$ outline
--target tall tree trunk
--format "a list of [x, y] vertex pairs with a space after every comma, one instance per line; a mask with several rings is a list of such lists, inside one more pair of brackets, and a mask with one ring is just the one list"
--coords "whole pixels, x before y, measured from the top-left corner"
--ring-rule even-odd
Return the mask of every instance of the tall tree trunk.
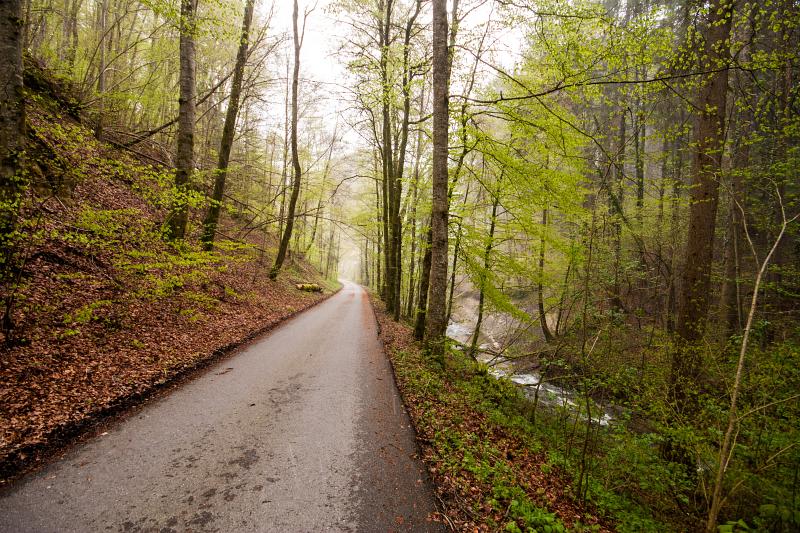
[[[269, 159], [269, 164], [265, 166], [264, 179], [263, 183], [265, 196], [270, 199], [270, 204], [277, 198], [277, 193], [274, 197], [272, 193], [273, 187], [273, 177], [275, 165], [275, 154], [276, 150], [275, 135], [267, 135], [265, 138], [265, 152], [268, 150], [270, 154]], [[269, 223], [264, 223], [264, 231], [265, 240], [268, 233], [267, 228], [268, 230]], [[269, 211], [265, 211], [266, 216], [274, 215], [271, 204]]]
[[284, 139], [282, 163], [281, 182], [280, 191], [281, 199], [279, 219], [279, 227], [278, 234], [282, 236], [285, 225], [286, 196], [289, 162], [288, 163], [289, 153], [289, 147], [290, 111], [289, 113], [290, 97], [289, 66], [288, 56], [287, 55], [286, 74], [286, 87], [284, 103]]
[[97, 139], [102, 139], [103, 133], [105, 108], [104, 103], [106, 88], [106, 41], [108, 10], [108, 0], [101, 0], [98, 6], [99, 11], [97, 17], [97, 29], [99, 37], [98, 52], [98, 63], [97, 92], [98, 104], [97, 119], [95, 129], [95, 135]]
[[490, 270], [490, 255], [494, 245], [493, 241], [495, 232], [497, 210], [499, 203], [499, 195], [493, 195], [492, 208], [488, 238], [484, 251], [483, 258], [483, 270], [480, 275], [478, 314], [472, 338], [469, 352], [471, 357], [476, 358], [475, 353], [477, 348], [481, 330], [484, 312], [486, 279]]
[[[416, 254], [417, 224], [417, 207], [419, 190], [420, 165], [422, 149], [422, 137], [423, 131], [421, 127], [417, 130], [415, 152], [415, 158], [413, 172], [412, 224], [411, 243], [410, 277], [408, 294], [407, 309], [406, 313], [408, 317], [414, 317], [415, 301], [415, 286], [418, 285], [415, 281]], [[425, 80], [423, 79], [422, 87], [419, 96], [419, 104], [418, 113], [421, 118], [424, 113], [425, 105]]]
[[0, 235], [4, 240], [13, 229], [22, 183], [19, 173], [19, 160], [23, 146], [25, 126], [25, 109], [23, 91], [22, 33], [24, 24], [21, 0], [0, 2], [0, 50], [4, 59], [0, 64], [0, 179], [0, 192], [2, 215], [0, 219]]
[[324, 275], [327, 280], [329, 278], [333, 263], [334, 252], [335, 234], [335, 227], [332, 222], [329, 226], [329, 231], [328, 246], [325, 265], [324, 271]]
[[[301, 186], [302, 169], [300, 165], [298, 149], [298, 92], [300, 65], [300, 53], [302, 45], [302, 38], [298, 30], [298, 2], [294, 0], [293, 11], [294, 66], [292, 81], [291, 144], [293, 175], [293, 185], [288, 207], [286, 224], [274, 264], [269, 274], [270, 280], [276, 280], [285, 259], [289, 243], [292, 236], [296, 206]], [[302, 28], [304, 34], [305, 20]]]
[[77, 50], [79, 42], [78, 23], [78, 15], [83, 0], [73, 0], [69, 16], [69, 43], [70, 43], [66, 52], [66, 60], [68, 67], [68, 71], [70, 75], [74, 75], [75, 63], [77, 54]]
[[19, 161], [23, 148], [25, 121], [25, 110], [23, 92], [22, 34], [24, 25], [21, 0], [0, 2], [0, 57], [5, 58], [0, 64], [0, 246], [2, 250], [3, 274], [5, 274], [12, 236], [16, 225], [16, 219], [22, 192], [25, 184], [23, 177], [19, 172]]
[[645, 187], [644, 166], [645, 136], [645, 126], [642, 112], [637, 112], [637, 125], [635, 133], [635, 174], [637, 190], [636, 195], [637, 217], [640, 227], [642, 223], [644, 205]]
[[[742, 174], [750, 164], [750, 146], [748, 140], [754, 121], [753, 111], [750, 102], [752, 86], [751, 74], [736, 71], [734, 85], [737, 86], [742, 99], [741, 104], [734, 103], [734, 109], [739, 111], [734, 115], [735, 123], [733, 129], [729, 200], [728, 205], [728, 223], [724, 256], [724, 273], [719, 302], [719, 328], [722, 339], [726, 339], [731, 333], [741, 330], [744, 321], [739, 280], [740, 276], [740, 247], [743, 242], [741, 213], [738, 206], [743, 204], [743, 191]], [[753, 37], [752, 23], [740, 26], [740, 34], [733, 37], [743, 45], [738, 53], [741, 64], [748, 64], [751, 60], [751, 45]]]
[[[643, 221], [643, 216], [645, 189], [645, 172], [644, 157], [646, 153], [646, 128], [644, 106], [642, 96], [638, 96], [636, 101], [634, 141], [635, 161], [636, 194], [637, 220], [641, 229]], [[637, 79], [646, 79], [646, 72], [640, 74], [638, 67], [636, 70]], [[637, 6], [641, 5], [637, 1]]]
[[227, 174], [234, 137], [241, 96], [243, 76], [248, 54], [250, 28], [253, 15], [255, 0], [247, 0], [244, 12], [240, 42], [235, 64], [231, 89], [220, 148], [219, 157], [211, 201], [204, 223], [202, 239], [205, 250], [212, 250], [223, 199]]
[[426, 234], [426, 241], [422, 261], [420, 268], [420, 280], [419, 293], [415, 321], [414, 338], [419, 341], [423, 340], [425, 333], [426, 319], [426, 315], [428, 307], [428, 298], [430, 283], [430, 277], [432, 258], [431, 246], [432, 242], [432, 231], [429, 224]]
[[381, 0], [378, 5], [381, 9], [379, 44], [380, 48], [380, 73], [382, 90], [381, 101], [381, 124], [382, 128], [381, 145], [381, 154], [383, 195], [384, 249], [385, 257], [384, 300], [386, 304], [387, 311], [394, 314], [395, 306], [396, 263], [394, 199], [396, 189], [394, 181], [393, 148], [391, 125], [391, 89], [389, 75], [389, 53], [391, 22], [393, 7], [393, 0]]
[[459, 255], [461, 250], [462, 225], [460, 220], [456, 227], [455, 236], [455, 240], [453, 252], [452, 262], [450, 266], [448, 289], [448, 294], [446, 304], [446, 309], [445, 324], [449, 324], [452, 313], [454, 298]]
[[710, 6], [705, 35], [705, 46], [702, 64], [705, 70], [717, 69], [700, 88], [692, 169], [693, 181], [691, 192], [687, 243], [678, 299], [676, 331], [683, 343], [673, 353], [670, 381], [670, 395], [679, 414], [686, 408], [688, 390], [696, 379], [700, 369], [699, 352], [693, 346], [703, 335], [709, 306], [710, 274], [712, 265], [715, 227], [719, 190], [719, 176], [721, 171], [727, 97], [728, 70], [720, 67], [727, 64], [730, 47], [729, 41], [733, 11], [733, 0], [715, 0]]
[[664, 216], [667, 187], [667, 183], [669, 174], [669, 161], [670, 143], [668, 134], [665, 131], [662, 138], [661, 151], [662, 157], [658, 190], [658, 206], [655, 231], [656, 261], [658, 277], [653, 286], [654, 291], [651, 296], [657, 303], [656, 314], [656, 318], [660, 320], [664, 316], [665, 302], [663, 287], [660, 282], [662, 277], [667, 280], [669, 274], [664, 256]]
[[[0, 1], [0, 56], [3, 60], [0, 64], [0, 255], [0, 282], [6, 282], [12, 267], [12, 259], [15, 247], [15, 232], [17, 215], [26, 182], [20, 170], [20, 158], [24, 150], [25, 128], [25, 108], [23, 92], [23, 62], [22, 58], [24, 21], [21, 0]], [[4, 301], [2, 328], [7, 343], [11, 340], [13, 297], [6, 297]]]
[[365, 238], [362, 252], [361, 271], [362, 269], [361, 280], [362, 284], [368, 287], [370, 286], [370, 271], [369, 248], [369, 239]]
[[417, 233], [416, 234], [417, 220], [417, 209], [419, 182], [419, 167], [421, 136], [421, 128], [417, 136], [417, 146], [413, 173], [412, 192], [411, 211], [409, 216], [410, 232], [410, 246], [409, 273], [409, 283], [407, 301], [406, 316], [410, 318], [413, 314], [415, 295], [415, 280]]
[[741, 204], [743, 187], [741, 173], [749, 163], [749, 147], [745, 139], [748, 127], [741, 123], [744, 117], [740, 117], [734, 141], [735, 145], [733, 151], [728, 210], [728, 224], [724, 257], [724, 273], [719, 302], [719, 314], [720, 332], [723, 339], [743, 326], [742, 309], [739, 283], [741, 254], [740, 247], [742, 242], [741, 227], [742, 221], [737, 202]]
[[540, 239], [539, 262], [539, 277], [537, 291], [537, 299], [541, 329], [544, 337], [547, 342], [551, 342], [554, 338], [548, 325], [547, 320], [543, 294], [544, 287], [543, 278], [544, 274], [545, 258], [546, 235], [548, 224], [548, 209], [544, 208], [542, 212], [542, 234]]
[[[450, 319], [452, 312], [454, 297], [454, 293], [456, 282], [456, 274], [458, 262], [458, 258], [460, 251], [463, 226], [463, 219], [459, 218], [456, 230], [456, 237], [450, 275], [449, 290], [447, 301], [447, 309], [446, 313], [445, 324], [449, 324]], [[463, 201], [464, 208], [467, 205], [470, 191], [470, 183], [467, 183], [467, 185]]]
[[614, 183], [608, 188], [611, 202], [610, 209], [612, 217], [612, 235], [614, 256], [613, 267], [613, 285], [611, 299], [611, 308], [620, 312], [623, 308], [620, 280], [620, 271], [622, 267], [622, 223], [624, 199], [625, 168], [627, 136], [626, 131], [626, 108], [620, 103], [617, 144], [614, 165]]
[[306, 213], [308, 213], [308, 185], [306, 182], [305, 187], [301, 186], [299, 197], [304, 199], [301, 207], [300, 214], [296, 217], [298, 225], [294, 230], [293, 235], [293, 245], [290, 245], [288, 249], [288, 257], [291, 258], [293, 253], [298, 253], [301, 248], [304, 248], [304, 243], [301, 247], [301, 239], [304, 242], [307, 226], [307, 222]]
[[[673, 173], [672, 180], [672, 189], [670, 197], [670, 222], [669, 226], [670, 242], [669, 272], [668, 287], [665, 308], [665, 325], [668, 332], [675, 332], [676, 300], [676, 288], [678, 273], [678, 234], [680, 215], [680, 207], [681, 191], [683, 184], [683, 170], [684, 164], [683, 151], [679, 148], [682, 135], [673, 140], [672, 147]], [[683, 120], [683, 111], [680, 116]]]
[[[375, 259], [376, 262], [374, 270], [376, 274], [376, 289], [380, 292], [384, 290], [384, 286], [382, 283], [382, 276], [381, 261], [382, 259], [381, 248], [382, 228], [380, 222], [377, 226], [377, 237], [375, 241], [376, 250]], [[377, 172], [377, 168], [374, 171], [375, 181], [374, 179], [375, 187], [376, 212], [381, 213], [381, 192]]]
[[446, 328], [446, 300], [448, 257], [448, 146], [450, 54], [448, 48], [448, 25], [446, 4], [445, 0], [433, 0], [433, 55], [432, 59], [433, 75], [433, 133], [432, 137], [433, 151], [431, 235], [431, 261], [426, 320], [425, 336], [426, 346], [434, 357], [441, 357], [444, 352], [444, 339]]
[[387, 310], [391, 311], [390, 304], [390, 299], [393, 292], [390, 285], [392, 277], [391, 272], [391, 240], [390, 236], [391, 226], [390, 221], [389, 182], [387, 175], [385, 156], [382, 153], [382, 177], [380, 181], [381, 186], [378, 198], [381, 204], [380, 216], [382, 224], [384, 274], [383, 283], [381, 287], [382, 297], [387, 306]]
[[395, 279], [393, 283], [394, 294], [392, 298], [394, 303], [393, 312], [394, 321], [399, 321], [402, 309], [401, 300], [402, 272], [402, 224], [400, 210], [402, 187], [409, 133], [411, 104], [411, 84], [413, 76], [410, 63], [410, 48], [414, 25], [420, 13], [422, 5], [421, 0], [416, 0], [415, 9], [406, 22], [403, 45], [402, 78], [403, 109], [400, 130], [400, 135], [397, 153], [397, 159], [391, 174], [394, 188], [392, 213], [393, 221], [392, 237], [394, 249], [392, 256], [394, 263], [394, 269]]
[[177, 197], [173, 204], [169, 227], [169, 237], [173, 239], [184, 239], [188, 220], [188, 207], [185, 195], [188, 189], [194, 165], [195, 114], [196, 110], [195, 94], [196, 64], [195, 60], [196, 0], [181, 0], [180, 34], [180, 81], [179, 110], [175, 186], [177, 190]]

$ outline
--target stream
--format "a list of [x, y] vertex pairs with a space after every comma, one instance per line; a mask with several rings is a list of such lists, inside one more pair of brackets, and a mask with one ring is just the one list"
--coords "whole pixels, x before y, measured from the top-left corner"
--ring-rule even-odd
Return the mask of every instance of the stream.
[[[518, 372], [511, 361], [487, 354], [485, 350], [491, 349], [497, 351], [502, 347], [490, 330], [481, 332], [480, 338], [483, 342], [479, 346], [478, 360], [489, 366], [489, 373], [498, 379], [507, 379], [522, 388], [527, 398], [532, 401], [536, 400], [538, 388], [538, 404], [553, 408], [561, 408], [573, 411], [580, 410], [579, 401], [583, 402], [576, 391], [543, 381], [539, 372]], [[446, 331], [447, 336], [463, 345], [470, 345], [474, 328], [466, 323], [451, 320]], [[609, 426], [615, 418], [610, 408], [598, 405], [593, 401], [592, 421], [602, 426]], [[594, 412], [598, 407], [602, 410], [599, 416]]]

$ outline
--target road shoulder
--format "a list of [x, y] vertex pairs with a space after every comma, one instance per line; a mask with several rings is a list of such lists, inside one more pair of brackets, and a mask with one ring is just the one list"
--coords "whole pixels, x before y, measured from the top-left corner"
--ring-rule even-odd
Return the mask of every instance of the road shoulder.
[[[199, 377], [215, 364], [231, 357], [290, 319], [318, 305], [338, 293], [341, 287], [318, 294], [296, 291], [289, 282], [273, 289], [281, 295], [281, 304], [257, 319], [241, 321], [239, 327], [223, 330], [227, 320], [211, 324], [203, 339], [196, 339], [198, 349], [192, 349], [194, 336], [189, 335], [179, 358], [167, 369], [158, 375], [142, 374], [140, 381], [130, 383], [128, 387], [113, 391], [101, 402], [88, 409], [81, 409], [76, 405], [57, 419], [39, 428], [31, 421], [26, 431], [32, 435], [25, 439], [8, 439], [0, 449], [0, 491], [11, 485], [13, 481], [40, 469], [78, 444], [104, 431], [148, 402], [167, 395], [182, 385]], [[48, 388], [64, 387], [55, 381]], [[8, 387], [6, 393], [11, 394], [14, 387]], [[53, 373], [52, 380], [58, 380], [58, 375]], [[29, 410], [36, 411], [35, 406], [28, 406]]]

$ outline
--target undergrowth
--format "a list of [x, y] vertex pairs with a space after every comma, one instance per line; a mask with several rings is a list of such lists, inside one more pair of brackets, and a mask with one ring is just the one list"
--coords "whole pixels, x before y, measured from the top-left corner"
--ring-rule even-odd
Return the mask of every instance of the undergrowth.
[[568, 478], [560, 466], [549, 458], [529, 421], [529, 403], [517, 387], [507, 380], [498, 380], [486, 372], [486, 368], [476, 364], [456, 351], [450, 351], [443, 367], [426, 358], [419, 348], [410, 341], [410, 332], [403, 326], [381, 317], [384, 341], [390, 354], [400, 388], [424, 449], [424, 457], [444, 504], [444, 518], [459, 530], [546, 532], [579, 531], [609, 531], [613, 529], [610, 522], [598, 514], [593, 505], [583, 505], [575, 499]]

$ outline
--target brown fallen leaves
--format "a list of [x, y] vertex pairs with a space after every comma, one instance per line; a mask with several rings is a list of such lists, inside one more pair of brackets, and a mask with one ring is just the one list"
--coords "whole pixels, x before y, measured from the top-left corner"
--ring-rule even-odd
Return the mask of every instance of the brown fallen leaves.
[[[152, 198], [160, 192], [148, 177], [153, 170], [93, 138], [90, 131], [52, 110], [32, 103], [28, 119], [31, 132], [29, 159], [35, 179], [19, 218], [26, 236], [19, 245], [19, 276], [0, 286], [2, 301], [14, 296], [11, 318], [14, 324], [12, 343], [0, 333], [0, 483], [108, 414], [119, 412], [293, 314], [325, 298], [326, 294], [297, 291], [295, 283], [310, 280], [322, 283], [319, 274], [304, 261], [289, 262], [276, 283], [266, 277], [272, 259], [258, 248], [269, 248], [274, 244], [262, 234], [251, 246], [221, 246], [218, 253], [204, 255], [195, 247], [173, 247], [162, 240], [159, 229], [165, 213]], [[227, 234], [236, 234], [235, 222], [226, 219], [220, 229]]]
[[[197, 314], [182, 313], [173, 300], [136, 298], [99, 281], [94, 277], [66, 285], [53, 274], [59, 269], [42, 262], [26, 288], [27, 303], [40, 302], [36, 316], [18, 317], [18, 327], [25, 329], [26, 344], [3, 350], [0, 356], [0, 478], [12, 476], [41, 451], [72, 435], [83, 426], [147, 396], [150, 392], [247, 340], [255, 333], [264, 331], [289, 316], [323, 299], [325, 295], [297, 291], [289, 281], [268, 282], [265, 266], [254, 263], [237, 263], [226, 273], [218, 275], [217, 281], [245, 296], [220, 301], [214, 307]], [[102, 298], [113, 302], [102, 307], [101, 318], [73, 328], [76, 333], [64, 336], [65, 327], [59, 321], [60, 309], [80, 309]]]
[[517, 436], [498, 423], [491, 421], [479, 407], [474, 405], [448, 380], [426, 386], [412, 385], [404, 376], [408, 373], [407, 364], [422, 364], [419, 346], [414, 342], [411, 329], [404, 324], [395, 322], [382, 311], [382, 303], [372, 299], [381, 328], [381, 337], [392, 362], [404, 402], [413, 422], [422, 451], [422, 455], [434, 482], [441, 510], [437, 519], [446, 523], [454, 530], [476, 532], [499, 530], [508, 520], [508, 509], [491, 505], [493, 487], [467, 468], [453, 468], [452, 464], [464, 464], [464, 448], [454, 446], [444, 452], [437, 446], [443, 434], [455, 434], [475, 448], [490, 449], [499, 455], [498, 459], [511, 466], [512, 470], [509, 474], [535, 504], [557, 515], [568, 529], [580, 523], [584, 526], [592, 526], [599, 531], [613, 531], [612, 525], [595, 516], [572, 498], [570, 481], [563, 472], [542, 466], [547, 462], [543, 453], [534, 451]]

